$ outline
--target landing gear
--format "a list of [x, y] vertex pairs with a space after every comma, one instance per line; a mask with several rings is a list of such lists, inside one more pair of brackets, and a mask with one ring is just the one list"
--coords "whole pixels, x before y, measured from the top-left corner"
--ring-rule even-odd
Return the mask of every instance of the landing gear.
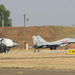
[[51, 47], [50, 50], [56, 50], [56, 47]]
[[5, 48], [4, 51], [6, 53], [8, 53], [10, 49], [11, 48]]
[[53, 50], [53, 47], [51, 47], [50, 50]]
[[56, 47], [54, 47], [54, 50], [56, 50]]

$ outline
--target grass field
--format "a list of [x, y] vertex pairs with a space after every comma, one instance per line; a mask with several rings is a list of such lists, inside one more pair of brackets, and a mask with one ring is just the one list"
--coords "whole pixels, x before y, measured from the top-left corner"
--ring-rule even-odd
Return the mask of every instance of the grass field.
[[[21, 50], [22, 51], [18, 50], [13, 50], [15, 51], [11, 50], [8, 54], [2, 53], [0, 55], [0, 68], [20, 68], [35, 69], [64, 69], [71, 70], [75, 70], [75, 66], [74, 68], [75, 64], [75, 55], [69, 55], [66, 53], [33, 53], [29, 54], [31, 53], [25, 54], [26, 53], [21, 54], [23, 53], [20, 54], [20, 52], [31, 52], [34, 50], [27, 50], [29, 51]], [[44, 50], [44, 52], [46, 51], [50, 51], [48, 50]], [[43, 52], [43, 50], [39, 50], [42, 52]]]

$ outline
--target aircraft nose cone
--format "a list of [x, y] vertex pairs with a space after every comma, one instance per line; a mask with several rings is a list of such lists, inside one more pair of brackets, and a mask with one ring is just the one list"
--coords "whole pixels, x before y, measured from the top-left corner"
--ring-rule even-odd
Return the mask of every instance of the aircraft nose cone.
[[19, 45], [15, 42], [13, 42], [13, 46], [15, 47]]

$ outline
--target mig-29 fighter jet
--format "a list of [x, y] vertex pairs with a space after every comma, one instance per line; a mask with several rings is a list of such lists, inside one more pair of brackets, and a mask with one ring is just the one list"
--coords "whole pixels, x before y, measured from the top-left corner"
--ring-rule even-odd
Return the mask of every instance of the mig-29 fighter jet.
[[16, 47], [18, 44], [10, 39], [2, 38], [0, 38], [0, 53], [4, 52], [6, 53], [11, 49], [9, 48]]
[[54, 50], [53, 49], [55, 50], [57, 47], [61, 47], [66, 46], [67, 48], [67, 44], [74, 43], [75, 43], [75, 38], [71, 37], [72, 38], [66, 38], [56, 41], [52, 42], [48, 42], [46, 41], [38, 35], [37, 37], [35, 36], [33, 36], [33, 42], [35, 46], [37, 42], [38, 49], [39, 48], [50, 48], [50, 50]]

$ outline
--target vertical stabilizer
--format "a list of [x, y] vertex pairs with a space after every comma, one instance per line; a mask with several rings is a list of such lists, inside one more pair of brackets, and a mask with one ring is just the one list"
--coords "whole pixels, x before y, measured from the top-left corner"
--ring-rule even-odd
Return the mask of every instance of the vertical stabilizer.
[[33, 44], [36, 45], [37, 41], [37, 37], [35, 36], [31, 37], [33, 38]]
[[38, 35], [37, 38], [37, 45], [39, 46], [43, 45], [47, 45], [47, 42], [42, 38]]

